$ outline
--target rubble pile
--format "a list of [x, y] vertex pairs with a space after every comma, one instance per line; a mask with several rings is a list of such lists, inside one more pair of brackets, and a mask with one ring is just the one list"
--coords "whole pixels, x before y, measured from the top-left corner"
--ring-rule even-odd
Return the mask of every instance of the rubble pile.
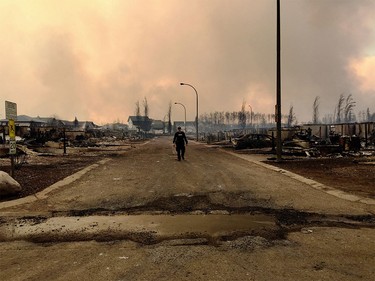
[[[283, 139], [282, 150], [283, 155], [306, 157], [338, 157], [349, 156], [354, 157], [375, 156], [375, 140], [371, 138], [367, 141], [355, 135], [350, 136], [337, 134], [332, 132], [328, 138], [322, 138], [315, 135], [312, 135], [310, 130], [296, 132], [292, 137]], [[275, 152], [276, 140], [273, 136], [265, 134], [244, 134], [230, 139], [231, 146], [236, 150], [250, 149], [254, 151], [261, 148], [263, 153], [265, 148], [269, 148], [270, 152]]]

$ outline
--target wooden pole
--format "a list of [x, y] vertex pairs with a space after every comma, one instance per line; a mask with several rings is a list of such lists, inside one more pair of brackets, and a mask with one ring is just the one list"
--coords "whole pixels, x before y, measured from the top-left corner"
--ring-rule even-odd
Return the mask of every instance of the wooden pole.
[[15, 172], [15, 166], [14, 159], [14, 155], [10, 155], [11, 161], [11, 166], [10, 175], [13, 179]]
[[281, 57], [281, 52], [280, 25], [280, 0], [277, 0], [277, 54], [277, 81], [276, 85], [277, 99], [276, 110], [277, 120], [277, 144], [276, 142], [277, 147], [276, 149], [277, 155], [277, 161], [280, 162], [281, 160], [282, 151], [281, 134], [281, 121], [282, 123], [281, 116]]

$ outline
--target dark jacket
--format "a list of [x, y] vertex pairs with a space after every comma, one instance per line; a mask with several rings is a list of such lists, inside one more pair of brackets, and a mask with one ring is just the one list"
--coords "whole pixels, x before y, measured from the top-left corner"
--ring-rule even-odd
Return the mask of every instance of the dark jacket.
[[173, 144], [174, 143], [178, 146], [184, 146], [186, 142], [187, 145], [188, 143], [188, 141], [184, 132], [182, 131], [177, 131], [174, 136], [173, 140]]

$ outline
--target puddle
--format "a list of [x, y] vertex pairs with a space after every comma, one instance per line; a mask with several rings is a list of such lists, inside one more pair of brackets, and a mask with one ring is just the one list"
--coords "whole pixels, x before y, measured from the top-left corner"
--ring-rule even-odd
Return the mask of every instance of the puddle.
[[35, 223], [35, 220], [30, 220], [26, 219], [9, 221], [0, 226], [0, 241], [19, 240], [26, 240], [40, 242], [73, 241], [94, 240], [107, 241], [117, 239], [127, 239], [148, 244], [155, 243], [165, 240], [178, 239], [195, 239], [204, 238], [208, 240], [227, 239], [233, 239], [241, 236], [250, 235], [255, 235], [272, 238], [279, 233], [279, 229], [273, 216], [263, 215], [237, 214], [227, 215], [221, 214], [199, 215], [127, 215], [105, 216], [67, 217], [54, 217]]
[[297, 231], [309, 227], [343, 227], [347, 228], [360, 227], [375, 227], [375, 219], [374, 215], [350, 216], [334, 215], [330, 216], [312, 213], [299, 212], [292, 209], [284, 209], [282, 210], [266, 210], [262, 213], [232, 213], [221, 210], [214, 210], [207, 214], [202, 211], [198, 211], [182, 214], [128, 214], [120, 213], [114, 214], [108, 211], [96, 210], [74, 212], [74, 216], [63, 213], [58, 213], [43, 215], [16, 217], [8, 216], [0, 217], [0, 242], [5, 241], [25, 240], [35, 242], [61, 242], [94, 240], [101, 241], [128, 240], [144, 244], [153, 244], [165, 241], [180, 241], [176, 244], [203, 244], [218, 245], [222, 241], [235, 240], [242, 237], [260, 237], [268, 240], [285, 239], [289, 232]]
[[[190, 232], [192, 231], [200, 233], [205, 233], [211, 236], [219, 236], [224, 233], [237, 232], [247, 232], [271, 227], [276, 225], [274, 218], [270, 216], [262, 215], [238, 215], [233, 215], [182, 215], [165, 217], [163, 216], [157, 219], [158, 223], [159, 223], [158, 228], [161, 233], [168, 234], [176, 234]], [[147, 221], [150, 219], [145, 217], [141, 219]], [[151, 219], [155, 221], [155, 217]]]

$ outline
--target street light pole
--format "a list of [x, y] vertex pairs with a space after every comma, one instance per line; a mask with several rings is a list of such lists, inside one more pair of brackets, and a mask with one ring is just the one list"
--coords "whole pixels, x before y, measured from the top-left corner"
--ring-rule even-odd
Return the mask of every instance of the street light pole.
[[182, 103], [176, 102], [174, 103], [177, 104], [181, 105], [184, 109], [184, 113], [185, 117], [184, 122], [185, 132], [186, 134], [186, 108]]
[[199, 141], [198, 126], [198, 95], [197, 91], [194, 86], [190, 85], [191, 84], [183, 83], [181, 81], [180, 85], [184, 85], [189, 86], [194, 89], [196, 96], [196, 123], [195, 121], [196, 125], [196, 140]]

